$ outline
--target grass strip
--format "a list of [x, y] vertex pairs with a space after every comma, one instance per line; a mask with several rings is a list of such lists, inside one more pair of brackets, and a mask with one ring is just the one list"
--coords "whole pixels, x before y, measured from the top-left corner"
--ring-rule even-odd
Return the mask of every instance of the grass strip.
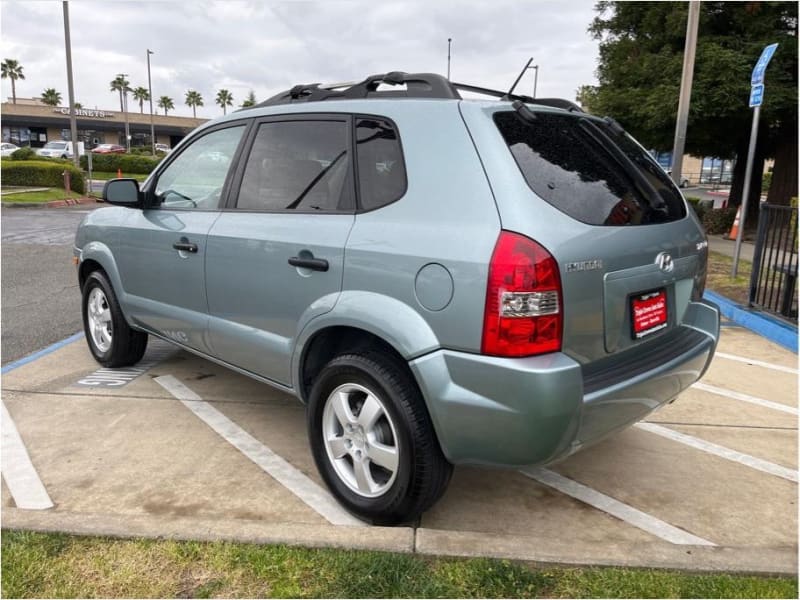
[[41, 191], [18, 193], [4, 195], [0, 196], [3, 203], [11, 202], [16, 203], [41, 203], [69, 198], [78, 198], [82, 196], [74, 192], [67, 193], [64, 189], [58, 188], [51, 188], [46, 191]]
[[[116, 179], [119, 175], [115, 172], [104, 172], [92, 171], [92, 179], [97, 180], [105, 180]], [[145, 180], [148, 176], [147, 174], [128, 174], [123, 171], [123, 178], [132, 178], [137, 180], [141, 182]], [[88, 178], [88, 171], [87, 176]]]
[[507, 560], [435, 558], [382, 552], [315, 549], [222, 542], [185, 542], [166, 540], [123, 540], [4, 530], [2, 537], [2, 596], [19, 598], [130, 597], [333, 598], [337, 597], [366, 598], [414, 597], [423, 598], [531, 597], [746, 598], [797, 598], [797, 580], [789, 577], [764, 577], [729, 574], [692, 574], [655, 570], [608, 568], [537, 568]]
[[749, 298], [749, 287], [752, 268], [752, 263], [741, 259], [738, 265], [736, 278], [731, 278], [733, 259], [725, 254], [711, 251], [709, 254], [706, 287], [711, 290], [739, 304], [747, 305]]

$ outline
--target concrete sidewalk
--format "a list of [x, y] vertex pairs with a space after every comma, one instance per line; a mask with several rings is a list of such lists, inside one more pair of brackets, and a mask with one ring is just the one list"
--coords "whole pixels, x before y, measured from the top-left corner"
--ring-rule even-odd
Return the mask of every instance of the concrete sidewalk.
[[[709, 250], [733, 257], [735, 246], [735, 240], [730, 240], [720, 235], [708, 235]], [[755, 244], [751, 242], [743, 241], [740, 250], [740, 259], [753, 263]]]

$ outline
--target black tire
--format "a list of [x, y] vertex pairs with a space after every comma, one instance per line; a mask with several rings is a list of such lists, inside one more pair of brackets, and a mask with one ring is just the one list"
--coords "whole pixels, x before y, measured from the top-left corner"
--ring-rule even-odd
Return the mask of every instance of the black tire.
[[[113, 289], [105, 274], [101, 271], [94, 271], [87, 278], [82, 289], [82, 313], [85, 336], [90, 350], [95, 359], [103, 366], [112, 368], [130, 366], [140, 361], [146, 350], [148, 337], [146, 333], [130, 328], [121, 310]], [[107, 310], [110, 317], [110, 340], [107, 347], [103, 347], [105, 340], [97, 340], [93, 330], [94, 322], [90, 325], [90, 297], [94, 300], [102, 299], [101, 305]]]
[[[314, 382], [309, 398], [308, 413], [309, 437], [313, 456], [320, 474], [335, 497], [347, 510], [359, 518], [377, 525], [390, 525], [413, 520], [437, 501], [445, 491], [453, 469], [442, 453], [420, 391], [408, 370], [399, 360], [385, 353], [355, 354], [337, 356], [324, 367]], [[397, 467], [393, 478], [382, 483], [388, 487], [375, 497], [367, 497], [355, 491], [337, 471], [326, 447], [323, 420], [326, 405], [335, 390], [345, 389], [349, 386], [366, 388], [381, 404], [388, 422], [377, 421], [388, 432], [387, 422], [392, 430], [387, 435], [397, 450]], [[355, 467], [355, 457], [344, 456], [338, 463]], [[381, 475], [382, 468], [370, 460], [368, 469]], [[362, 404], [356, 416], [360, 417]]]

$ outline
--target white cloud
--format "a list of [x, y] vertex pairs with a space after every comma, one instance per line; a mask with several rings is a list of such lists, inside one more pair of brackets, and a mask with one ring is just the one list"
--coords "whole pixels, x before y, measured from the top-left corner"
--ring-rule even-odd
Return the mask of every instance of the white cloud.
[[[195, 89], [203, 95], [205, 106], [198, 109], [198, 116], [213, 117], [222, 113], [213, 101], [219, 88], [230, 89], [238, 106], [252, 88], [260, 101], [297, 83], [357, 80], [371, 74], [396, 70], [446, 73], [447, 38], [452, 37], [452, 79], [485, 87], [508, 88], [531, 55], [540, 66], [537, 95], [572, 98], [580, 85], [593, 83], [598, 47], [586, 31], [593, 16], [593, 0], [501, 0], [373, 2], [358, 1], [298, 2], [195, 1], [191, 2], [74, 0], [69, 4], [76, 100], [85, 106], [114, 109], [119, 97], [108, 89], [117, 73], [127, 73], [133, 87], [147, 85], [146, 49], [151, 48], [153, 94], [173, 97], [177, 114], [191, 115], [191, 109], [183, 104], [186, 90]], [[26, 79], [17, 84], [18, 97], [38, 96], [46, 87], [54, 87], [67, 99], [62, 3], [3, 0], [0, 6], [4, 58], [14, 58], [23, 65]], [[530, 93], [533, 85], [532, 71], [521, 81], [519, 90]], [[10, 82], [2, 80], [2, 98], [10, 96]]]

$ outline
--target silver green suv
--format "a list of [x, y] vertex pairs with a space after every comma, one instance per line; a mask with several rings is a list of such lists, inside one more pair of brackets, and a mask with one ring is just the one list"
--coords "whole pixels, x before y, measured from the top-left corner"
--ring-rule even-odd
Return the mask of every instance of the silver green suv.
[[[455, 464], [477, 464], [510, 467], [551, 463], [640, 420], [700, 379], [711, 361], [719, 335], [719, 311], [703, 299], [708, 245], [699, 222], [665, 172], [614, 120], [592, 117], [567, 101], [534, 99], [449, 82], [436, 74], [387, 73], [348, 86], [299, 85], [255, 107], [213, 121], [192, 132], [141, 185], [129, 178], [107, 182], [103, 198], [113, 206], [89, 214], [76, 233], [86, 339], [96, 360], [109, 368], [140, 361], [150, 334], [296, 396], [307, 405], [309, 439], [320, 474], [341, 504], [364, 520], [385, 524], [407, 521], [429, 508], [444, 492]], [[493, 97], [489, 100], [462, 100], [463, 90]]]

